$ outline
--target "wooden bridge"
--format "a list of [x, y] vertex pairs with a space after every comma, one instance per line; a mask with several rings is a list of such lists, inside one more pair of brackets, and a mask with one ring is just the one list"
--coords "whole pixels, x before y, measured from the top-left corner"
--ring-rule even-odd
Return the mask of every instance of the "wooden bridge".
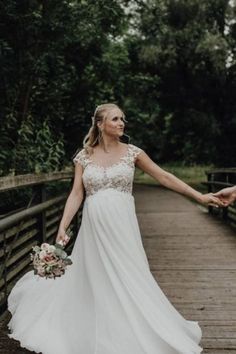
[[186, 319], [197, 320], [202, 328], [203, 332], [203, 338], [201, 343], [205, 353], [218, 354], [236, 354], [236, 234], [235, 229], [231, 228], [209, 214], [202, 208], [180, 195], [165, 189], [149, 187], [139, 187], [136, 192], [137, 211], [145, 248], [147, 253], [151, 270], [158, 283], [172, 303]]
[[[200, 344], [204, 349], [204, 353], [215, 354], [236, 354], [236, 233], [234, 229], [223, 223], [220, 219], [208, 214], [207, 210], [178, 194], [162, 188], [140, 185], [135, 185], [134, 192], [136, 203], [136, 209], [143, 238], [143, 242], [149, 261], [151, 270], [159, 285], [172, 303], [186, 319], [198, 321], [203, 331], [203, 338]], [[2, 318], [1, 326], [0, 349], [1, 354], [12, 354], [29, 353], [29, 351], [19, 347], [18, 341], [10, 340], [6, 335], [7, 331], [5, 323], [11, 318], [8, 312]]]

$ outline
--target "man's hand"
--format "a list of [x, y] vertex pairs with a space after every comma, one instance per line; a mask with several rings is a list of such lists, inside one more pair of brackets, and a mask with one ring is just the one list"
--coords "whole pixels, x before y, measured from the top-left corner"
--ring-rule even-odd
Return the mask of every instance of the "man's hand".
[[216, 193], [213, 194], [214, 196], [219, 198], [224, 204], [225, 207], [231, 204], [235, 201], [236, 201], [236, 186], [232, 186], [234, 187], [228, 187], [221, 190]]
[[214, 195], [212, 194], [214, 193], [208, 193], [206, 194], [202, 194], [199, 201], [203, 204], [205, 205], [217, 207], [221, 207], [225, 206], [223, 201], [218, 197]]

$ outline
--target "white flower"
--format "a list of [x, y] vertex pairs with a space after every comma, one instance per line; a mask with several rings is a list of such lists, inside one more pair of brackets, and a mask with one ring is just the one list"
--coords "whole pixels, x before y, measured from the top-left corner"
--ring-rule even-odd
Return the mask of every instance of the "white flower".
[[47, 243], [42, 243], [41, 248], [43, 250], [49, 250], [47, 249], [51, 246]]
[[34, 252], [39, 252], [40, 251], [40, 247], [37, 245], [35, 246], [33, 246], [32, 249]]
[[48, 252], [50, 253], [54, 253], [54, 252], [56, 248], [54, 245], [50, 245], [48, 248]]

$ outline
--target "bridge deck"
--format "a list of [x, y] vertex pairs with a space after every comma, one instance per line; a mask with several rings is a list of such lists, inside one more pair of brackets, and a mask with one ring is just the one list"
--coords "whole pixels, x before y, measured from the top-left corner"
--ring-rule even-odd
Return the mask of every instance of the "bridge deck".
[[198, 320], [203, 332], [203, 338], [200, 345], [204, 348], [204, 353], [219, 354], [236, 354], [236, 234], [235, 230], [226, 225], [221, 221], [211, 216], [200, 207], [178, 194], [165, 189], [145, 186], [147, 187], [137, 188], [136, 197], [136, 208], [143, 238], [143, 243], [147, 253], [151, 270], [159, 285], [172, 303], [187, 320]]
[[[236, 354], [236, 235], [235, 231], [220, 221], [210, 216], [200, 207], [183, 197], [165, 189], [147, 186], [135, 186], [136, 209], [143, 238], [143, 242], [149, 261], [151, 270], [161, 288], [172, 303], [187, 320], [198, 320], [203, 332], [203, 338], [200, 345], [204, 348], [204, 353], [215, 354]], [[8, 339], [4, 325], [3, 320], [0, 338], [0, 354], [25, 354], [30, 352], [19, 347], [18, 342]], [[8, 313], [4, 321], [9, 320]]]

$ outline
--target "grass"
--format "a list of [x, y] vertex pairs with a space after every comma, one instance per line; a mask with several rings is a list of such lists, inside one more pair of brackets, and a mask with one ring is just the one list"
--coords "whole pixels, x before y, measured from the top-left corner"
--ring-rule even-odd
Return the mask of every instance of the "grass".
[[[206, 171], [212, 168], [214, 166], [206, 165], [184, 166], [180, 164], [166, 164], [164, 165], [160, 165], [160, 167], [169, 172], [173, 174], [194, 188], [195, 188], [203, 192], [206, 192], [206, 187], [201, 184], [201, 182], [206, 181], [206, 177], [205, 172]], [[159, 183], [153, 178], [139, 169], [136, 169], [135, 174], [135, 182], [147, 184], [155, 184], [159, 185]]]

